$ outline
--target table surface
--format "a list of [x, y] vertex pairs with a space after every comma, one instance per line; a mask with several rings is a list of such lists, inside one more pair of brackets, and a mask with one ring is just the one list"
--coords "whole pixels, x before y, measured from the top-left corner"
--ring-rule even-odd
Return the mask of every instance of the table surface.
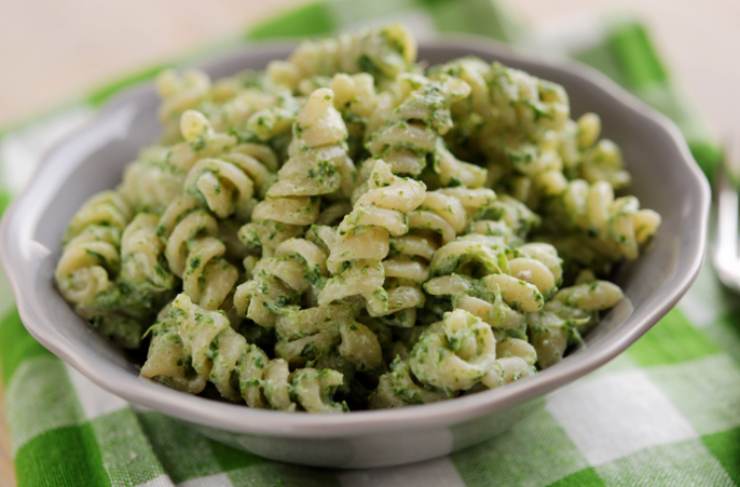
[[[71, 0], [64, 2], [45, 0], [12, 0], [4, 5], [0, 23], [3, 41], [0, 45], [0, 57], [8, 68], [0, 79], [0, 126], [51, 107], [106, 80], [223, 37], [275, 12], [299, 4], [303, 0], [273, 0], [269, 1], [215, 0], [209, 2], [208, 15], [203, 15], [203, 2], [196, 0], [177, 0], [110, 2], [101, 10], [98, 0]], [[736, 114], [740, 112], [740, 97], [729, 96], [740, 83], [740, 63], [731, 61], [732, 47], [740, 47], [740, 33], [736, 25], [740, 15], [740, 3], [735, 0], [711, 0], [703, 2], [700, 10], [694, 0], [562, 0], [555, 2], [544, 0], [519, 0], [508, 4], [535, 28], [544, 28], [558, 21], [591, 12], [627, 12], [639, 14], [650, 26], [660, 50], [670, 66], [679, 89], [692, 99], [711, 128], [724, 139], [735, 134], [740, 144], [740, 133], [734, 125]], [[13, 471], [8, 434], [3, 412], [3, 395], [0, 387], [0, 485], [14, 486]], [[95, 16], [80, 16], [84, 11], [95, 12]]]

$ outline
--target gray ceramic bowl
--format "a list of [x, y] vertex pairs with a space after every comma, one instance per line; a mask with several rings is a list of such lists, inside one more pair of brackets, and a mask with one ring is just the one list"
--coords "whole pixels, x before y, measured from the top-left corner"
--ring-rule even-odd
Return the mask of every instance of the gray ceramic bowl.
[[[616, 279], [629, 298], [605, 317], [602, 323], [586, 337], [588, 346], [532, 378], [502, 388], [439, 403], [398, 409], [333, 415], [291, 414], [259, 410], [185, 394], [138, 377], [136, 367], [78, 318], [53, 287], [52, 277], [65, 225], [88, 196], [118, 184], [124, 165], [133, 159], [141, 147], [157, 138], [157, 95], [150, 84], [126, 92], [107, 105], [93, 122], [75, 133], [49, 152], [27, 189], [8, 210], [0, 235], [1, 257], [14, 289], [23, 323], [37, 340], [96, 383], [135, 404], [146, 406], [191, 423], [210, 436], [266, 457], [301, 464], [350, 468], [384, 466], [408, 463], [443, 455], [493, 437], [538, 404], [540, 397], [605, 364], [636, 340], [676, 303], [697, 274], [703, 253], [710, 195], [708, 185], [693, 161], [682, 138], [674, 125], [597, 73], [577, 65], [537, 59], [479, 39], [460, 38], [421, 43], [419, 58], [434, 63], [465, 55], [495, 59], [564, 85], [571, 97], [574, 114], [592, 111], [601, 114], [605, 133], [620, 144], [634, 178], [633, 190], [645, 207], [656, 209], [663, 217], [663, 225], [650, 247], [638, 261], [623, 268]], [[216, 78], [248, 67], [261, 68], [270, 60], [287, 56], [292, 46], [284, 44], [267, 44], [247, 47], [199, 66]]]

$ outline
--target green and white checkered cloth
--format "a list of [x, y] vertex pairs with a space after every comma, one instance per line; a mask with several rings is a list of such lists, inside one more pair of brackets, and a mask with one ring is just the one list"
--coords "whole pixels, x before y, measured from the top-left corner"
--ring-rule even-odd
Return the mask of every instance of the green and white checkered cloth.
[[[740, 307], [734, 307], [707, 265], [688, 295], [656, 327], [608, 366], [544, 398], [544, 406], [493, 440], [445, 458], [403, 467], [368, 471], [331, 471], [292, 466], [268, 461], [209, 440], [172, 419], [153, 412], [139, 410], [99, 388], [46, 351], [26, 333], [14, 308], [7, 284], [0, 278], [0, 364], [6, 391], [6, 408], [18, 481], [21, 486], [51, 485], [74, 486], [101, 485], [129, 486], [212, 485], [380, 486], [599, 485], [731, 485], [740, 483]], [[669, 78], [642, 25], [633, 21], [606, 22], [590, 19], [548, 28], [546, 32], [529, 33], [510, 20], [493, 0], [376, 0], [363, 2], [330, 1], [310, 4], [249, 29], [236, 43], [276, 37], [328, 34], [370, 22], [403, 21], [421, 37], [445, 30], [474, 33], [560, 55], [571, 56], [596, 67], [673, 118], [683, 130], [698, 161], [708, 172], [722, 155], [671, 88]], [[91, 118], [99, 105], [126, 86], [154, 75], [160, 65], [100, 89], [45, 116], [0, 133], [0, 211], [27, 180], [41, 153], [57, 140]]]

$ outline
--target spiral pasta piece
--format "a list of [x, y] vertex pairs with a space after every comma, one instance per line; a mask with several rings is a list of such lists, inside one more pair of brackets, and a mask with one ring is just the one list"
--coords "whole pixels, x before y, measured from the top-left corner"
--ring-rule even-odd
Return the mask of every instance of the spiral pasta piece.
[[[567, 95], [560, 85], [540, 79], [518, 70], [506, 67], [498, 63], [488, 64], [477, 58], [463, 58], [436, 68], [432, 74], [434, 78], [450, 76], [463, 81], [470, 87], [471, 95], [452, 106], [459, 139], [467, 140], [468, 149], [473, 148], [484, 153], [489, 161], [489, 184], [501, 181], [507, 176], [507, 189], [520, 200], [535, 204], [540, 196], [558, 195], [564, 188], [567, 181], [563, 173], [564, 165], [560, 137], [569, 121], [569, 107]], [[575, 143], [575, 130], [571, 139]]]
[[[239, 218], [244, 219], [248, 217], [256, 203], [255, 196], [263, 197], [272, 181], [274, 173], [277, 169], [277, 158], [270, 148], [263, 145], [248, 143], [237, 144], [234, 138], [231, 144], [224, 144], [220, 152], [209, 157], [202, 157], [190, 168], [184, 182], [186, 192], [203, 202], [206, 207], [217, 216], [223, 219], [235, 214]], [[196, 142], [201, 139], [209, 140], [218, 137], [208, 119], [200, 112], [189, 110], [183, 114], [183, 135], [188, 142]]]
[[508, 261], [506, 254], [508, 248], [501, 237], [488, 236], [469, 234], [457, 238], [440, 247], [433, 255], [430, 265], [430, 271], [432, 276], [448, 274], [455, 272], [473, 275], [487, 275], [498, 272], [506, 272], [508, 268]]
[[287, 90], [277, 90], [271, 97], [271, 103], [260, 109], [251, 113], [246, 122], [247, 133], [252, 134], [259, 140], [265, 142], [270, 141], [274, 141], [282, 137], [288, 136], [299, 112], [300, 104], [298, 100]]
[[469, 222], [477, 212], [494, 202], [496, 197], [495, 193], [489, 189], [446, 188], [425, 193], [424, 200], [418, 208], [409, 213], [408, 224], [410, 231], [408, 235], [392, 239], [392, 246], [398, 254], [408, 257], [414, 257], [419, 260], [428, 262], [439, 247], [450, 242], [467, 227]]
[[290, 238], [281, 243], [277, 248], [273, 256], [260, 258], [251, 272], [252, 278], [237, 287], [234, 297], [234, 303], [237, 313], [241, 316], [245, 316], [261, 326], [273, 328], [278, 315], [287, 311], [287, 307], [296, 306], [308, 292], [307, 299], [314, 300], [318, 289], [327, 275], [326, 263], [327, 255], [318, 245], [306, 239]]
[[293, 308], [278, 316], [275, 329], [278, 340], [275, 347], [276, 355], [286, 360], [292, 365], [304, 366], [306, 362], [313, 362], [320, 361], [335, 352], [336, 347], [340, 341], [339, 328], [342, 323], [354, 321], [355, 311], [352, 306], [345, 304], [332, 304], [328, 305], [301, 309]]
[[380, 378], [378, 387], [371, 396], [370, 406], [374, 408], [394, 407], [431, 402], [454, 396], [487, 382], [494, 382], [488, 377], [494, 375], [503, 365], [497, 361], [497, 348], [496, 339], [489, 325], [467, 311], [459, 309], [445, 314], [442, 320], [431, 325], [424, 330], [412, 349], [407, 359], [397, 358], [391, 366], [391, 370]]
[[[457, 66], [452, 65], [451, 70], [459, 69], [457, 74], [475, 90], [470, 107], [484, 120], [485, 124], [481, 129], [481, 133], [516, 129], [531, 136], [562, 128], [568, 119], [570, 109], [567, 95], [562, 87], [552, 82], [535, 77], [523, 71], [508, 67], [496, 62], [488, 65], [478, 60], [466, 58]], [[450, 75], [449, 68], [443, 72]]]
[[578, 308], [589, 312], [605, 310], [614, 306], [623, 298], [623, 294], [620, 288], [614, 284], [607, 281], [595, 280], [591, 282], [580, 284], [561, 289], [555, 296], [555, 300], [562, 302], [567, 306]]
[[520, 255], [508, 260], [508, 274], [516, 278], [527, 282], [535, 286], [541, 295], [546, 299], [556, 291], [560, 284], [562, 277], [561, 261], [555, 248], [545, 243], [533, 243], [524, 245], [516, 249]]
[[252, 407], [263, 407], [292, 411], [299, 407], [310, 412], [341, 412], [346, 410], [346, 404], [335, 402], [332, 397], [336, 388], [342, 385], [342, 373], [329, 369], [317, 370], [312, 368], [300, 369], [290, 372], [287, 363], [281, 359], [270, 360], [257, 346], [247, 343], [243, 336], [234, 331], [225, 315], [221, 312], [204, 309], [196, 304], [185, 294], [181, 293], [173, 301], [157, 327], [147, 361], [141, 371], [142, 375], [191, 392], [200, 392], [208, 381], [213, 383], [224, 398], [234, 401], [242, 400]]
[[66, 243], [55, 271], [56, 284], [65, 299], [76, 306], [84, 308], [94, 306], [96, 298], [111, 287], [120, 269], [120, 258], [119, 254], [121, 234], [132, 216], [128, 205], [118, 193], [111, 191], [105, 191], [95, 195], [86, 202], [75, 215], [69, 225], [65, 234]]
[[126, 201], [116, 191], [103, 191], [90, 197], [75, 214], [67, 227], [64, 236], [65, 244], [90, 228], [95, 227], [101, 227], [112, 228], [122, 232], [132, 217], [132, 212]]
[[572, 286], [561, 289], [545, 306], [542, 311], [528, 316], [528, 333], [530, 341], [537, 351], [538, 365], [542, 368], [546, 368], [560, 361], [569, 345], [580, 345], [581, 335], [591, 325], [595, 322], [598, 313], [614, 307], [622, 300], [623, 295], [619, 287], [606, 281], [595, 280]]
[[[567, 222], [572, 228], [581, 233], [588, 247], [597, 251], [601, 256], [613, 261], [621, 259], [633, 260], [639, 256], [640, 247], [645, 244], [656, 232], [660, 224], [660, 215], [650, 209], [640, 209], [638, 200], [633, 196], [615, 198], [613, 188], [604, 181], [590, 184], [583, 180], [575, 180], [569, 183], [567, 190], [553, 205], [552, 211]], [[570, 257], [578, 261], [578, 252], [560, 243], [556, 238], [555, 244]]]
[[300, 103], [286, 87], [276, 84], [262, 73], [250, 70], [246, 70], [229, 77], [211, 83], [207, 75], [197, 71], [187, 71], [180, 73], [165, 71], [157, 78], [157, 84], [163, 100], [160, 113], [160, 119], [164, 126], [163, 140], [167, 142], [176, 142], [181, 135], [182, 127], [178, 128], [178, 119], [189, 110], [201, 111], [209, 118], [218, 131], [232, 133], [240, 139], [257, 139], [264, 142], [273, 141], [288, 134], [299, 107]]
[[[443, 244], [448, 242], [465, 229], [468, 221], [482, 208], [494, 201], [496, 195], [492, 190], [483, 188], [473, 189], [459, 187], [427, 191], [422, 205], [408, 214], [409, 231], [406, 235], [392, 238], [389, 256], [383, 262], [386, 279], [386, 288], [396, 288], [400, 287], [420, 292], [421, 286], [429, 277], [429, 263], [437, 249]], [[395, 315], [389, 324], [405, 327], [413, 326], [416, 320], [415, 310], [409, 307], [405, 309], [403, 314]]]
[[279, 317], [276, 326], [278, 341], [275, 348], [276, 354], [287, 361], [292, 366], [303, 366], [307, 363], [331, 363], [332, 356], [338, 356], [359, 370], [366, 371], [377, 370], [383, 363], [382, 351], [378, 337], [368, 326], [355, 320], [356, 310], [353, 306], [346, 304], [332, 304], [325, 306], [321, 306], [298, 310], [291, 310]]
[[378, 106], [378, 95], [375, 88], [372, 76], [366, 73], [362, 73], [351, 75], [344, 73], [340, 73], [333, 76], [329, 86], [334, 93], [334, 105], [347, 123], [349, 152], [354, 157], [362, 152], [365, 131]]
[[217, 130], [222, 132], [232, 129], [243, 129], [252, 115], [262, 110], [282, 104], [284, 96], [289, 95], [288, 91], [269, 82], [262, 72], [247, 69], [229, 77], [220, 79], [214, 82], [209, 94], [209, 104], [205, 103], [200, 104], [196, 109], [205, 110]]
[[124, 230], [121, 243], [121, 269], [119, 277], [118, 286], [123, 287], [126, 294], [133, 294], [129, 301], [145, 308], [154, 308], [161, 306], [163, 297], [167, 297], [174, 288], [176, 284], [175, 278], [168, 268], [164, 255], [164, 245], [157, 234], [159, 218], [156, 214], [143, 212], [138, 214]]
[[161, 217], [157, 231], [165, 243], [165, 254], [170, 270], [183, 280], [183, 289], [196, 303], [207, 309], [216, 309], [220, 307], [232, 291], [238, 277], [238, 270], [224, 258], [226, 247], [218, 238], [218, 223], [213, 215], [201, 207], [196, 199], [188, 195], [181, 195], [170, 204]]
[[397, 357], [390, 366], [390, 371], [380, 377], [378, 386], [373, 392], [369, 400], [370, 409], [379, 409], [401, 407], [409, 405], [422, 404], [436, 402], [447, 398], [450, 396], [442, 391], [431, 389], [420, 383], [412, 373], [408, 361]]
[[332, 77], [330, 84], [330, 88], [335, 94], [334, 101], [335, 107], [344, 114], [344, 118], [354, 118], [359, 117], [367, 121], [373, 114], [378, 102], [372, 76], [366, 73], [351, 74], [339, 73]]
[[496, 343], [496, 353], [497, 357], [493, 364], [481, 381], [484, 386], [488, 388], [494, 388], [517, 381], [524, 378], [532, 376], [536, 372], [535, 365], [537, 358], [537, 352], [533, 346], [525, 340], [516, 338], [507, 338]]
[[[593, 281], [562, 289], [554, 293], [558, 286], [562, 275], [561, 262], [554, 247], [543, 243], [531, 243], [517, 248], [511, 255], [526, 255], [527, 257], [515, 257], [499, 264], [499, 271], [485, 275], [480, 279], [454, 273], [430, 279], [424, 286], [426, 292], [433, 296], [450, 296], [452, 308], [466, 310], [487, 323], [494, 329], [509, 333], [513, 331], [522, 336], [522, 330], [527, 329], [541, 367], [547, 367], [560, 360], [568, 345], [578, 341], [579, 332], [595, 320], [596, 313], [613, 307], [622, 297], [620, 288], [605, 281]], [[459, 262], [469, 260], [494, 262], [492, 256], [485, 253], [481, 258], [480, 250], [472, 245], [467, 245], [446, 257], [454, 260], [460, 254], [460, 260], [446, 270], [460, 271], [465, 269]], [[524, 374], [528, 368], [519, 361], [510, 361], [514, 371]], [[554, 294], [553, 298], [545, 303], [545, 298]], [[464, 248], [464, 253], [457, 254]]]
[[159, 119], [165, 127], [165, 138], [167, 139], [178, 133], [177, 122], [183, 112], [199, 105], [208, 95], [211, 86], [211, 82], [207, 74], [201, 71], [190, 70], [180, 74], [172, 70], [166, 70], [159, 74], [156, 80], [156, 85], [162, 101], [159, 111]]
[[133, 208], [141, 210], [157, 212], [163, 210], [166, 205], [181, 192], [186, 173], [184, 169], [177, 166], [170, 161], [168, 156], [170, 151], [164, 147], [156, 146], [142, 151], [134, 162], [125, 169], [123, 181], [119, 188], [120, 193]]
[[286, 61], [274, 61], [267, 68], [268, 75], [274, 81], [295, 89], [301, 79], [317, 76], [332, 76], [337, 73], [346, 73], [351, 74], [361, 72], [369, 73], [378, 80], [393, 79], [408, 68], [416, 59], [416, 42], [406, 29], [399, 23], [378, 28], [369, 29], [357, 33], [341, 35], [337, 38], [303, 42]]
[[87, 320], [103, 335], [125, 348], [135, 349], [140, 345], [143, 328], [142, 319], [151, 313], [153, 305], [152, 301], [133, 308], [127, 306], [131, 300], [131, 285], [124, 279], [128, 276], [129, 268], [122, 269], [122, 263], [128, 263], [128, 252], [121, 259], [121, 239], [132, 213], [125, 201], [117, 192], [105, 191], [90, 198], [73, 218], [65, 235], [66, 242], [54, 276], [57, 287], [67, 301], [74, 305], [76, 312]]
[[526, 328], [526, 317], [524, 313], [514, 309], [504, 301], [499, 287], [490, 287], [480, 280], [458, 274], [434, 277], [425, 283], [424, 288], [429, 295], [436, 297], [446, 297], [450, 298], [451, 309], [462, 309], [476, 316], [488, 324], [496, 331], [519, 334]]
[[553, 246], [543, 243], [533, 243], [514, 248], [508, 246], [502, 237], [470, 234], [459, 238], [439, 249], [434, 255], [431, 265], [432, 275], [438, 276], [426, 282], [424, 286], [426, 292], [434, 296], [450, 296], [452, 307], [467, 310], [498, 329], [521, 329], [525, 321], [522, 313], [534, 313], [542, 309], [546, 299], [555, 293], [562, 280], [561, 260]]
[[348, 135], [346, 126], [340, 114], [334, 107], [334, 92], [328, 88], [320, 88], [311, 93], [296, 120], [294, 127], [296, 136], [289, 150], [289, 159], [280, 169], [277, 182], [271, 186], [267, 194], [268, 197], [285, 197], [329, 195], [338, 191], [345, 199], [350, 196], [354, 182], [354, 166], [347, 154], [346, 142]]
[[481, 213], [470, 225], [470, 233], [504, 237], [508, 242], [517, 243], [526, 239], [530, 233], [541, 225], [540, 217], [520, 201], [506, 194], [499, 194], [494, 202]]
[[[550, 273], [555, 287], [559, 287], [562, 283], [563, 277], [562, 260], [553, 246], [547, 243], [541, 242], [531, 242], [523, 245], [516, 248], [517, 253], [526, 257], [537, 261], [544, 265]], [[537, 286], [547, 297], [551, 294], [545, 286]]]
[[101, 227], [91, 227], [68, 242], [65, 247], [56, 269], [55, 276], [57, 286], [67, 301], [81, 307], [92, 306], [97, 296], [112, 286], [112, 281], [120, 266], [120, 261], [117, 247], [120, 243], [120, 233], [113, 229], [108, 229]]
[[133, 208], [146, 211], [162, 212], [166, 207], [182, 190], [189, 172], [199, 160], [229, 154], [228, 158], [235, 157], [238, 163], [245, 155], [254, 157], [275, 171], [277, 164], [274, 154], [267, 148], [253, 144], [242, 144], [237, 147], [238, 139], [231, 135], [215, 131], [203, 113], [193, 109], [186, 109], [179, 118], [178, 135], [184, 140], [169, 147], [155, 146], [142, 151], [136, 160], [126, 168], [123, 180], [119, 190]]
[[423, 297], [420, 292], [410, 297], [408, 288], [398, 288], [390, 294], [383, 288], [385, 278], [382, 260], [388, 255], [390, 236], [401, 236], [408, 231], [405, 215], [420, 205], [424, 198], [425, 188], [423, 183], [394, 175], [389, 164], [381, 160], [372, 161], [372, 171], [369, 178], [367, 189], [354, 204], [352, 212], [345, 216], [338, 227], [338, 236], [333, 243], [327, 265], [333, 276], [329, 279], [319, 295], [319, 304], [323, 305], [349, 297], [359, 295], [365, 298], [368, 310], [372, 316], [386, 315], [404, 308], [410, 308], [422, 303]]
[[244, 226], [240, 232], [240, 237], [247, 247], [261, 247], [263, 256], [270, 256], [281, 242], [288, 238], [298, 236], [306, 226], [315, 223], [319, 217], [319, 203], [316, 197], [336, 193], [347, 196], [351, 190], [354, 174], [354, 166], [347, 154], [347, 129], [340, 115], [333, 106], [333, 92], [328, 89], [318, 89], [311, 94], [299, 114], [294, 125], [294, 137], [289, 148], [289, 159], [278, 172], [277, 181], [269, 188], [266, 198], [257, 204], [251, 216], [252, 221]]
[[601, 132], [601, 119], [596, 113], [586, 113], [574, 121], [570, 121], [561, 142], [561, 152], [566, 171], [591, 183], [606, 181], [616, 189], [621, 189], [629, 185], [631, 179], [629, 174], [624, 167], [621, 151], [615, 143], [607, 139], [599, 139]]
[[394, 173], [418, 177], [426, 166], [428, 157], [433, 160], [433, 168], [442, 186], [453, 186], [480, 187], [486, 182], [486, 169], [458, 160], [446, 147], [442, 136], [450, 130], [452, 123], [449, 108], [452, 103], [467, 96], [470, 89], [465, 83], [453, 78], [446, 78], [439, 80], [431, 80], [420, 75], [403, 75], [399, 81], [399, 91], [394, 98], [384, 97], [379, 104], [376, 117], [368, 128], [366, 146], [371, 155], [376, 158], [382, 158], [391, 164]]
[[431, 325], [422, 335], [412, 349], [409, 360], [410, 368], [416, 378], [421, 382], [446, 391], [459, 391], [471, 389], [484, 377], [496, 359], [496, 341], [490, 326], [475, 316], [463, 310], [455, 310], [444, 315], [443, 321]]

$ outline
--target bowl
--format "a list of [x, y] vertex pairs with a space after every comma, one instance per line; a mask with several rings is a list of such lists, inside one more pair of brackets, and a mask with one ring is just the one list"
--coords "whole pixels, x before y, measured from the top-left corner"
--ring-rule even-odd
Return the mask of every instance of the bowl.
[[[569, 91], [574, 115], [593, 110], [602, 117], [604, 133], [620, 145], [633, 177], [632, 190], [646, 207], [657, 210], [663, 217], [662, 227], [640, 259], [620, 268], [615, 278], [627, 297], [586, 336], [586, 346], [535, 376], [503, 387], [439, 403], [389, 410], [351, 412], [338, 415], [315, 415], [259, 410], [182, 393], [138, 376], [137, 368], [74, 313], [53, 286], [53, 271], [61, 250], [61, 238], [68, 220], [92, 193], [118, 185], [125, 164], [134, 159], [139, 149], [158, 137], [157, 96], [151, 84], [139, 86], [119, 95], [103, 108], [93, 121], [64, 140], [47, 153], [27, 188], [8, 210], [0, 231], [0, 254], [13, 288], [22, 320], [30, 333], [48, 349], [102, 387], [127, 400], [192, 424], [206, 435], [264, 457], [299, 464], [344, 468], [377, 467], [409, 463], [443, 455], [491, 438], [543, 403], [542, 396], [598, 368], [627, 348], [673, 306], [695, 278], [702, 260], [710, 199], [709, 186], [692, 159], [681, 135], [672, 123], [593, 70], [569, 62], [544, 60], [488, 41], [462, 37], [420, 43], [419, 58], [434, 63], [468, 54], [501, 62], [562, 84]], [[287, 57], [293, 45], [272, 43], [245, 47], [196, 65], [217, 78], [248, 68], [262, 68], [272, 59]]]

